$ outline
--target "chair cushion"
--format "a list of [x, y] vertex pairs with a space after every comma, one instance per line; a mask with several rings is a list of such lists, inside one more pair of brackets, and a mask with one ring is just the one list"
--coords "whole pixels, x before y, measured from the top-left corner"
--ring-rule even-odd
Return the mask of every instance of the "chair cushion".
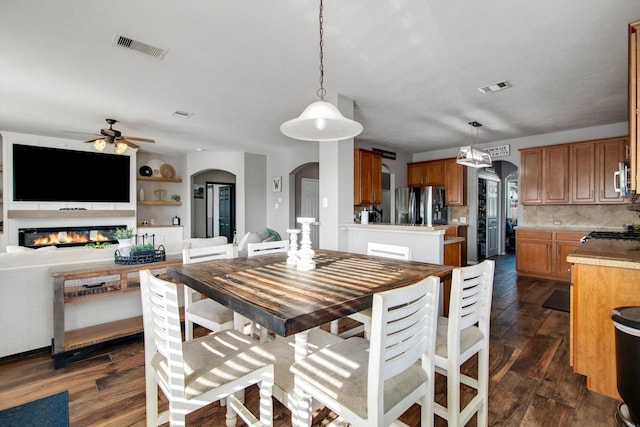
[[[285, 338], [276, 336], [274, 340], [262, 345], [265, 349], [273, 354], [276, 358], [276, 362], [274, 368], [274, 383], [287, 393], [292, 393], [294, 386], [293, 373], [289, 370], [295, 359], [295, 336], [290, 336]], [[315, 352], [329, 345], [344, 341], [344, 339], [321, 329], [316, 328], [309, 331], [307, 347], [310, 353]]]
[[[449, 319], [441, 316], [438, 319], [436, 342], [436, 356], [444, 358], [448, 358], [448, 350], [447, 343]], [[474, 345], [483, 340], [483, 334], [476, 326], [472, 326], [465, 329], [460, 332], [460, 353], [462, 354]]]
[[189, 305], [188, 312], [198, 317], [210, 320], [210, 321], [221, 325], [222, 324], [233, 321], [234, 311], [211, 299], [207, 298], [208, 299], [201, 299]]
[[[242, 377], [250, 372], [275, 362], [275, 357], [270, 353], [262, 348], [257, 340], [233, 330], [226, 330], [182, 343], [185, 368], [185, 391], [187, 399], [191, 399], [213, 388], [218, 387]], [[167, 360], [158, 352], [150, 362], [165, 383], [167, 383], [168, 369]]]
[[[353, 337], [339, 343], [331, 345], [315, 353], [292, 365], [291, 371], [301, 379], [317, 388], [352, 411], [363, 419], [367, 419], [367, 385], [370, 341], [357, 337]], [[427, 375], [419, 363], [415, 363], [405, 371], [387, 380], [384, 387], [384, 408], [385, 412], [392, 408], [410, 393], [427, 381]]]

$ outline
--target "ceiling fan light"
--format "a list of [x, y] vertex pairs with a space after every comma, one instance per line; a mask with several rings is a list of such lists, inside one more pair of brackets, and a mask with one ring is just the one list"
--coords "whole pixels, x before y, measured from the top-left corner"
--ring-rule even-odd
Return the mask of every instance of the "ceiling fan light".
[[326, 141], [341, 140], [355, 137], [363, 131], [362, 125], [356, 121], [345, 118], [334, 105], [326, 101], [321, 100], [311, 104], [304, 110], [300, 116], [294, 119], [287, 121], [280, 126], [280, 131], [285, 135], [294, 139], [310, 141]]
[[98, 151], [102, 152], [105, 149], [107, 142], [105, 139], [96, 139], [93, 144], [95, 149]]
[[114, 147], [115, 151], [117, 154], [121, 154], [125, 152], [127, 150], [128, 146], [126, 143], [122, 142], [117, 142]]
[[456, 163], [466, 166], [476, 168], [492, 167], [492, 160], [490, 154], [483, 150], [472, 146], [465, 146], [460, 148], [457, 156]]

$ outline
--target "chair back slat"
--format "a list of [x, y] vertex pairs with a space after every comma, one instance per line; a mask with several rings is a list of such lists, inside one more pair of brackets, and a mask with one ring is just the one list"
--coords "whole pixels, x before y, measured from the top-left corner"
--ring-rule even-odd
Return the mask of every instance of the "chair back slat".
[[367, 246], [367, 255], [373, 256], [377, 256], [387, 258], [399, 260], [405, 260], [407, 261], [411, 259], [411, 249], [410, 247], [395, 245], [377, 243], [373, 242], [369, 242]]
[[[488, 315], [487, 306], [490, 306], [490, 297], [492, 291], [493, 277], [493, 263], [482, 263], [471, 266], [454, 269], [452, 273], [452, 282], [451, 301], [449, 317], [458, 319], [458, 329], [462, 330], [478, 323], [482, 317]], [[489, 301], [487, 302], [488, 295]]]
[[247, 243], [247, 256], [250, 257], [269, 254], [276, 253], [288, 252], [288, 240], [282, 240], [278, 241], [274, 241], [255, 243]]
[[218, 259], [226, 259], [234, 257], [234, 251], [233, 244], [226, 244], [222, 245], [218, 245], [198, 248], [183, 249], [183, 263], [188, 264], [213, 260]]

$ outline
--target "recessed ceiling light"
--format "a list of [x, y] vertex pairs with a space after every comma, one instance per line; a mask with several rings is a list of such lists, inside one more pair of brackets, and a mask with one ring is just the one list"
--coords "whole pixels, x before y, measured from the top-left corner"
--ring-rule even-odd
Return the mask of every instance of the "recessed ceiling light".
[[197, 146], [196, 151], [205, 151], [205, 148], [199, 147], [198, 148]]
[[478, 88], [479, 91], [485, 94], [490, 93], [513, 87], [509, 81], [505, 80], [482, 87]]

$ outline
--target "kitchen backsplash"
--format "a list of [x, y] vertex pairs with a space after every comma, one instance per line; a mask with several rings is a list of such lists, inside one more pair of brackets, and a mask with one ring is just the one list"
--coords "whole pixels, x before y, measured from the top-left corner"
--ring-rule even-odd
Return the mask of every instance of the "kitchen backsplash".
[[532, 227], [584, 227], [597, 229], [600, 228], [622, 228], [624, 223], [640, 223], [640, 218], [638, 212], [634, 212], [627, 209], [626, 205], [546, 205], [544, 206], [521, 206], [523, 210], [522, 215], [523, 226]]

